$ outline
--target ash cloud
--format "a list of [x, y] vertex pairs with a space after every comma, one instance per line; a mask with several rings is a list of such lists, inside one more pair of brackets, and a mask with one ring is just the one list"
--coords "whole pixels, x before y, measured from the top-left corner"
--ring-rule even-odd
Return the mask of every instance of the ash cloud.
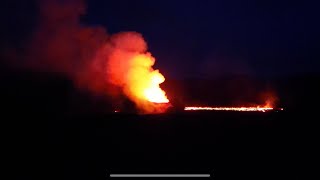
[[[147, 45], [141, 34], [134, 32], [121, 32], [116, 34], [110, 35], [104, 27], [92, 27], [81, 24], [80, 18], [86, 13], [85, 1], [73, 0], [60, 1], [58, 0], [51, 0], [49, 1], [38, 1], [39, 13], [35, 30], [32, 35], [30, 41], [26, 45], [26, 52], [24, 56], [24, 61], [18, 66], [35, 71], [57, 73], [66, 77], [74, 82], [75, 86], [81, 89], [88, 90], [94, 94], [103, 95], [107, 95], [112, 97], [121, 96], [125, 94], [133, 101], [135, 100], [124, 92], [128, 85], [126, 81], [126, 71], [130, 65], [130, 61], [123, 59], [134, 54], [142, 54], [147, 52]], [[114, 73], [115, 69], [118, 72]]]

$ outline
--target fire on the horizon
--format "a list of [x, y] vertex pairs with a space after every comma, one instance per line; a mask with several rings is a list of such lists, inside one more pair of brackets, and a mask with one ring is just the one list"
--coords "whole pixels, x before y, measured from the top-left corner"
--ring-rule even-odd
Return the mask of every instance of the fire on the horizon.
[[[270, 107], [238, 107], [201, 107], [189, 106], [184, 108], [185, 111], [189, 111], [206, 110], [223, 111], [251, 111], [264, 112], [274, 110], [274, 108]], [[279, 110], [283, 110], [283, 108], [279, 108]]]
[[[158, 113], [164, 112], [169, 103], [169, 100], [164, 90], [159, 85], [165, 81], [164, 75], [157, 69], [153, 69], [156, 60], [151, 53], [147, 51], [147, 46], [142, 36], [137, 33], [131, 32], [129, 33], [120, 33], [113, 36], [111, 40], [111, 51], [109, 46], [102, 48], [98, 57], [97, 60], [107, 61], [107, 67], [106, 72], [108, 76], [108, 81], [117, 86], [121, 87], [123, 92], [135, 105], [138, 111], [143, 114]], [[106, 51], [109, 55], [105, 58]]]
[[229, 106], [222, 107], [214, 106], [216, 107], [208, 106], [188, 106], [183, 109], [186, 111], [235, 111], [254, 112], [264, 112], [276, 110], [277, 111], [281, 111], [284, 109], [282, 108], [275, 108], [274, 105], [276, 100], [275, 95], [269, 93], [267, 99], [266, 99], [264, 104], [253, 106], [233, 106], [227, 107]]

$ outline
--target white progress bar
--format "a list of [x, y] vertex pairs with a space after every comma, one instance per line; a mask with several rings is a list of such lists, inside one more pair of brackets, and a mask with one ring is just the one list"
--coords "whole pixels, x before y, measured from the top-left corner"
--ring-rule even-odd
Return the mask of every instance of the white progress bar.
[[123, 178], [125, 177], [129, 178], [144, 177], [161, 177], [159, 178], [168, 177], [200, 177], [209, 178], [210, 176], [210, 174], [110, 174], [110, 177], [114, 177], [112, 178], [119, 177]]

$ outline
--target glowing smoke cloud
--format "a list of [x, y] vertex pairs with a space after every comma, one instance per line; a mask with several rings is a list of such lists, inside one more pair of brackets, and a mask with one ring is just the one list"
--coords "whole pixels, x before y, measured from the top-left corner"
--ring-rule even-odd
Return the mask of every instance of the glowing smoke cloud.
[[[144, 112], [149, 113], [162, 112], [166, 106], [158, 103], [168, 103], [169, 101], [164, 91], [159, 86], [165, 79], [163, 75], [159, 71], [152, 68], [155, 62], [155, 60], [149, 52], [146, 52], [146, 44], [141, 35], [134, 32], [127, 32], [125, 33], [120, 33], [112, 36], [110, 42], [103, 47], [98, 54], [97, 61], [105, 61], [105, 57], [107, 60], [107, 72], [106, 76], [108, 77], [110, 82], [118, 86], [122, 87], [124, 93], [136, 104], [138, 108]], [[105, 52], [107, 52], [107, 56], [105, 56]]]
[[[170, 102], [164, 92], [159, 86], [165, 79], [159, 71], [152, 68], [155, 62], [155, 58], [147, 51], [147, 46], [141, 34], [134, 32], [123, 32], [109, 36], [104, 28], [100, 27], [89, 27], [80, 25], [79, 17], [85, 13], [85, 7], [82, 1], [69, 0], [65, 1], [39, 1], [40, 7], [38, 25], [34, 33], [30, 44], [28, 44], [25, 67], [40, 71], [59, 73], [73, 80], [78, 87], [87, 89], [96, 94], [101, 94], [114, 96], [123, 93], [136, 104], [137, 108], [143, 113], [163, 112], [164, 104]], [[116, 87], [120, 87], [121, 93]]]

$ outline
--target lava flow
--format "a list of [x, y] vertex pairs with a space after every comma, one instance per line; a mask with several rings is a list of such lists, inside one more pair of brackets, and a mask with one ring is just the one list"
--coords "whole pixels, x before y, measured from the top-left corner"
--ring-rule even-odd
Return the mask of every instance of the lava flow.
[[[191, 107], [185, 107], [184, 109], [185, 111], [189, 111], [206, 110], [223, 111], [251, 111], [264, 112], [274, 110], [274, 108], [270, 107], [239, 107], [193, 107], [189, 106]], [[278, 109], [281, 110], [283, 110], [283, 108]]]

